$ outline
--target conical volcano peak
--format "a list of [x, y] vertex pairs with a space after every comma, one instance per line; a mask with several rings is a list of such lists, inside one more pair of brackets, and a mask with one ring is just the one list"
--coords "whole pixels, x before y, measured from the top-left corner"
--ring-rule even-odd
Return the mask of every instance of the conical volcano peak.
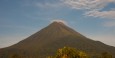
[[88, 53], [89, 58], [91, 54], [91, 58], [98, 57], [99, 57], [98, 55], [102, 53], [107, 51], [107, 52], [111, 53], [114, 57], [112, 58], [115, 58], [115, 54], [114, 50], [115, 52], [115, 47], [110, 46], [106, 45], [103, 43], [96, 41], [90, 39], [84, 36], [78, 32], [74, 30], [68, 26], [66, 26], [68, 25], [62, 22], [66, 22], [62, 20], [58, 21], [60, 20], [56, 21], [54, 21], [49, 25], [32, 35], [27, 38], [23, 40], [18, 43], [6, 48], [0, 49], [0, 58], [11, 58], [15, 56], [16, 54], [16, 57], [14, 58], [37, 58], [35, 57], [40, 58], [45, 58], [49, 55], [53, 55], [56, 51], [57, 50], [62, 47], [66, 46], [70, 47], [74, 47], [79, 50], [82, 50]]
[[[63, 36], [64, 35], [75, 35], [79, 37], [85, 37], [78, 32], [69, 27], [67, 27], [69, 26], [64, 23], [59, 21], [54, 21], [54, 22], [50, 24], [47, 28], [50, 32], [51, 33], [52, 32], [55, 34], [59, 33], [57, 34], [61, 35], [60, 34]], [[50, 31], [51, 30], [53, 31]], [[54, 33], [54, 32], [55, 32], [56, 33]]]

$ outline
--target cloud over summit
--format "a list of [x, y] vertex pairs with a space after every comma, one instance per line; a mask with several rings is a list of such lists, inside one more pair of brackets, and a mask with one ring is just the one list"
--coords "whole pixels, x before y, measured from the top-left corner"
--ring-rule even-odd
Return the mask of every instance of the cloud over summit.
[[55, 20], [50, 21], [53, 22], [59, 22], [60, 24], [60, 22], [67, 25], [67, 22], [61, 19], [57, 19]]

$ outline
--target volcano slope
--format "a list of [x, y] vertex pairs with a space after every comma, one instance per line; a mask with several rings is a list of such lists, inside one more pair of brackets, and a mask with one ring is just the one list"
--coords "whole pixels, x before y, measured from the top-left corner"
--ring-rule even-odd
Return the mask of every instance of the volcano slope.
[[115, 47], [110, 46], [103, 43], [99, 41], [95, 41], [88, 38], [82, 35], [78, 32], [70, 28], [61, 22], [54, 22], [52, 23], [46, 27], [37, 32], [36, 33], [21, 41], [16, 44], [12, 45], [12, 46], [0, 49], [0, 58], [9, 58], [17, 56], [17, 58], [19, 57], [20, 58], [46, 58], [46, 56], [52, 55], [57, 52], [56, 51], [56, 50], [65, 46], [73, 47], [86, 52], [90, 55], [91, 55], [91, 56], [100, 54], [104, 52], [108, 52], [112, 54], [113, 55], [115, 55]]

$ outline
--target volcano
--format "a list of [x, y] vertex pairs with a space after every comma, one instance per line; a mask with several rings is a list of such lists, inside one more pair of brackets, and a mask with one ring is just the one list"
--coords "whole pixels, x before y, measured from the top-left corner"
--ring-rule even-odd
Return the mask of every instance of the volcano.
[[88, 53], [88, 54], [94, 56], [92, 55], [97, 55], [103, 52], [108, 52], [112, 54], [113, 55], [115, 55], [115, 47], [107, 45], [99, 41], [95, 41], [84, 36], [78, 32], [67, 26], [64, 23], [60, 22], [54, 22], [52, 23], [46, 27], [37, 32], [36, 33], [21, 41], [16, 44], [12, 45], [12, 46], [0, 49], [0, 58], [10, 58], [13, 54], [14, 56], [17, 55], [21, 57], [19, 58], [45, 58], [50, 55], [54, 55], [55, 52], [56, 54], [56, 50], [65, 46], [73, 47], [78, 49], [81, 50], [82, 50]]

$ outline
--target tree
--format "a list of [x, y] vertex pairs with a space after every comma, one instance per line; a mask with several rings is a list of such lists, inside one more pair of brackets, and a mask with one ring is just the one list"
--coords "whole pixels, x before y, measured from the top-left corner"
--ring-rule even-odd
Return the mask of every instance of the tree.
[[[54, 57], [51, 57], [51, 58], [88, 58], [87, 54], [84, 52], [83, 51], [77, 50], [75, 48], [71, 48], [71, 47], [64, 47], [64, 48], [60, 49], [57, 51], [56, 55]], [[50, 58], [50, 57], [49, 57]]]

